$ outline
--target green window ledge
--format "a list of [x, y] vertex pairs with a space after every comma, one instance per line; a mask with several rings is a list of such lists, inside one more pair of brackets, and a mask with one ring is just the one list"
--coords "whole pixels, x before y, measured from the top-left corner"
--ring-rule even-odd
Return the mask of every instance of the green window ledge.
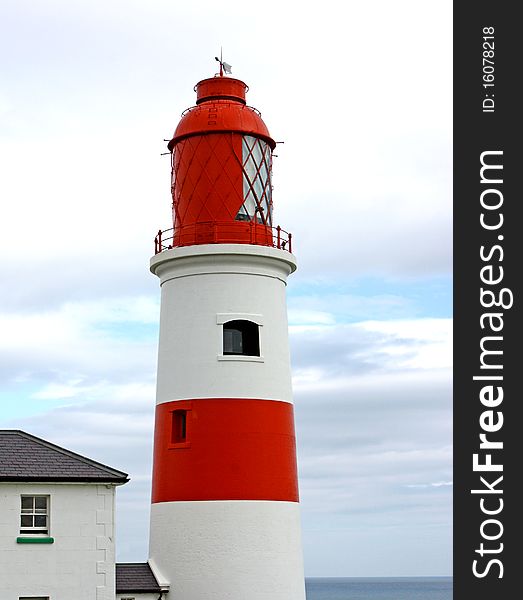
[[50, 544], [54, 543], [54, 537], [17, 537], [16, 542], [22, 544]]

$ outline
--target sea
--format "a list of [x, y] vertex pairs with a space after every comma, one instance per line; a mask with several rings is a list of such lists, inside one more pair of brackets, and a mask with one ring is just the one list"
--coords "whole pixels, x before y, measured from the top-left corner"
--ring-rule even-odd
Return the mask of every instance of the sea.
[[388, 578], [376, 577], [360, 578], [353, 577], [349, 578], [305, 578], [306, 600], [452, 600], [452, 577], [394, 577]]

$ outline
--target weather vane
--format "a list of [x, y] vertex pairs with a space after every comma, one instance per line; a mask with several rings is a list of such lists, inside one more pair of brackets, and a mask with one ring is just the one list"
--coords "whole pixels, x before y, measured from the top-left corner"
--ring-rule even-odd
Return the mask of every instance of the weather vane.
[[215, 56], [215, 60], [219, 62], [220, 66], [220, 76], [223, 76], [224, 72], [226, 74], [232, 74], [232, 66], [224, 61], [223, 62], [222, 55], [222, 47], [220, 50], [220, 58], [216, 57]]

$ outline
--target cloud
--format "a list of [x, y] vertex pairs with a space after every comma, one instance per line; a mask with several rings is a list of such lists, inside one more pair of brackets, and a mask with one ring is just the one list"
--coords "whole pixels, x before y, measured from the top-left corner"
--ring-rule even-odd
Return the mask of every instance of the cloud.
[[[426, 344], [444, 352], [438, 342], [450, 332], [446, 320], [414, 320], [410, 322], [371, 322], [338, 326], [328, 324], [291, 328], [295, 379], [295, 407], [301, 495], [306, 556], [315, 556], [317, 552], [310, 545], [317, 527], [342, 531], [350, 544], [353, 529], [384, 527], [427, 528], [434, 522], [449, 531], [449, 486], [436, 483], [450, 481], [451, 461], [450, 373], [444, 361], [411, 369], [407, 361], [393, 369], [397, 355], [388, 350], [397, 342], [412, 360], [423, 353]], [[118, 560], [143, 560], [147, 554], [147, 541], [154, 404], [153, 345], [149, 345], [150, 360], [144, 361], [139, 348], [130, 344], [125, 355], [131, 369], [121, 373], [102, 366], [109, 352], [120, 353], [116, 340], [91, 334], [88, 356], [81, 367], [89, 376], [65, 378], [71, 367], [65, 352], [54, 366], [56, 377], [39, 379], [34, 397], [56, 407], [6, 424], [23, 429], [129, 473], [132, 481], [118, 491]], [[66, 307], [58, 316], [75, 327], [67, 330], [79, 344], [88, 324], [95, 327], [109, 319], [131, 320], [133, 307], [139, 307], [137, 320], [149, 322], [155, 306], [138, 299], [121, 310], [121, 300], [106, 306], [89, 303]], [[307, 383], [299, 377], [312, 371], [317, 376]], [[323, 551], [330, 553], [339, 551], [334, 547]], [[322, 574], [340, 574], [331, 570]]]
[[[147, 270], [155, 232], [170, 226], [170, 166], [163, 139], [172, 135], [181, 111], [193, 104], [196, 79], [214, 75], [216, 50], [227, 39], [224, 57], [251, 87], [247, 102], [259, 109], [278, 144], [274, 167], [274, 221], [293, 232], [299, 270], [288, 283], [307, 574], [421, 574], [450, 572], [450, 486], [435, 484], [450, 481], [450, 320], [421, 318], [450, 315], [448, 280], [438, 289], [436, 277], [448, 278], [451, 268], [451, 3], [406, 1], [354, 5], [327, 0], [319, 13], [317, 2], [266, 3], [264, 12], [257, 5], [231, 0], [225, 8], [217, 3], [127, 2], [53, 2], [2, 4], [0, 49], [13, 58], [6, 66], [0, 108], [3, 215], [0, 224], [0, 276], [7, 292], [0, 296], [0, 374], [4, 421], [131, 473], [132, 482], [118, 490], [118, 560], [142, 560], [146, 557], [159, 283]], [[383, 57], [394, 48], [394, 69]], [[287, 44], [252, 43], [268, 37]], [[298, 8], [301, 27], [294, 27]]]
[[[9, 201], [3, 216], [4, 228], [0, 242], [26, 260], [38, 256], [58, 257], [99, 253], [108, 259], [121, 247], [131, 253], [142, 244], [148, 255], [155, 230], [169, 226], [169, 158], [159, 156], [165, 149], [163, 138], [172, 134], [182, 110], [194, 103], [193, 86], [196, 78], [214, 74], [217, 32], [228, 31], [228, 59], [236, 65], [234, 73], [252, 84], [248, 102], [260, 107], [276, 139], [284, 138], [274, 168], [275, 219], [294, 232], [303, 276], [347, 274], [352, 277], [363, 273], [413, 275], [451, 271], [451, 97], [450, 56], [448, 6], [432, 12], [432, 25], [428, 28], [415, 2], [403, 1], [391, 8], [380, 2], [380, 14], [388, 13], [395, 26], [376, 22], [374, 11], [363, 7], [356, 11], [349, 39], [339, 5], [331, 4], [332, 18], [323, 32], [318, 32], [316, 5], [299, 3], [303, 29], [293, 32], [294, 43], [284, 52], [251, 44], [252, 36], [265, 36], [268, 29], [288, 37], [288, 22], [242, 4], [241, 14], [256, 13], [255, 30], [235, 27], [215, 5], [205, 4], [209, 22], [202, 23], [194, 9], [166, 3], [109, 9], [98, 1], [79, 6], [61, 2], [43, 7], [12, 7], [6, 16], [6, 44], [18, 49], [16, 71], [8, 72], [5, 105], [9, 136], [0, 147], [0, 159], [5, 168], [1, 192]], [[395, 69], [389, 69], [381, 48], [388, 43], [395, 48]], [[426, 26], [415, 29], [397, 18], [402, 14], [417, 15]], [[323, 41], [303, 58], [312, 30]], [[364, 47], [365, 61], [351, 60], [348, 72], [345, 56], [360, 56]], [[313, 86], [302, 87], [316, 64]], [[177, 22], [179, 31], [173, 40], [169, 23]], [[434, 94], [433, 80], [438, 80], [441, 94]], [[402, 80], [402, 94], [394, 93], [398, 80]], [[196, 48], [189, 38], [206, 39]], [[170, 56], [186, 56], [173, 66]], [[123, 269], [127, 267], [124, 253], [118, 254]], [[414, 39], [420, 52], [411, 53]], [[40, 102], [32, 101], [37, 88]], [[284, 14], [293, 19], [291, 7]], [[176, 78], [165, 77], [175, 69]]]
[[137, 297], [128, 299], [117, 298], [79, 303], [66, 303], [52, 310], [40, 312], [11, 312], [0, 314], [0, 372], [2, 379], [0, 391], [3, 401], [3, 412], [10, 415], [31, 407], [41, 413], [47, 406], [90, 401], [106, 394], [113, 396], [114, 390], [110, 386], [127, 386], [154, 385], [158, 333], [157, 324], [159, 309], [156, 299]]
[[427, 483], [415, 484], [411, 484], [407, 485], [407, 487], [412, 488], [422, 488], [435, 487], [450, 486], [454, 485], [452, 481], [438, 481], [440, 482]]
[[291, 353], [296, 387], [305, 377], [306, 385], [310, 386], [315, 381], [328, 380], [331, 387], [336, 384], [337, 378], [343, 379], [353, 375], [375, 371], [401, 372], [405, 377], [405, 372], [430, 369], [449, 369], [452, 364], [452, 321], [448, 319], [417, 319], [413, 320], [385, 321], [373, 321], [351, 324], [300, 326], [290, 326]]

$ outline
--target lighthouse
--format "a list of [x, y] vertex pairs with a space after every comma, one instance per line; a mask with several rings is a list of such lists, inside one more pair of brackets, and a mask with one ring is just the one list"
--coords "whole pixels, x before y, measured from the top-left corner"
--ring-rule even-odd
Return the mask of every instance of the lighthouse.
[[173, 229], [158, 232], [150, 270], [160, 279], [161, 303], [155, 423], [149, 560], [158, 577], [168, 583], [173, 600], [305, 600], [286, 302], [286, 279], [296, 268], [291, 235], [273, 223], [271, 172], [275, 144], [258, 110], [246, 104], [246, 83], [220, 74], [196, 83], [196, 106], [185, 110], [168, 146], [172, 157], [172, 191]]

